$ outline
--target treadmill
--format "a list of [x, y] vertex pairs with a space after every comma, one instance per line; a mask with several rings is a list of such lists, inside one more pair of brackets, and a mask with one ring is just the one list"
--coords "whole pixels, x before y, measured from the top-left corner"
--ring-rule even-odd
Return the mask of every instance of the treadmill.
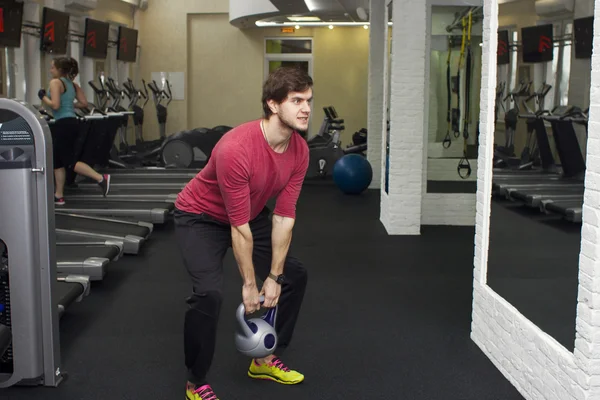
[[119, 242], [123, 243], [123, 250], [124, 254], [138, 254], [142, 246], [150, 236], [153, 230], [153, 225], [146, 222], [133, 222], [115, 219], [103, 218], [83, 215], [60, 213], [55, 213], [55, 221], [57, 240], [72, 242], [82, 240], [86, 241], [95, 240], [107, 240]]
[[[57, 267], [57, 283], [56, 285], [59, 310], [64, 312], [69, 305], [76, 301], [80, 301], [89, 294], [89, 289], [90, 276], [84, 273], [80, 274], [74, 268], [70, 267], [64, 269], [60, 268], [70, 261], [73, 265], [77, 261], [76, 256], [68, 256], [68, 258], [63, 257], [65, 250], [58, 250], [64, 246], [57, 246], [57, 255], [56, 259]], [[9, 284], [6, 273], [8, 266], [9, 259], [6, 245], [0, 240], [0, 286], [4, 286]], [[0, 303], [5, 306], [10, 301], [3, 297], [6, 294], [0, 291]], [[85, 256], [80, 253], [80, 259], [84, 261]]]
[[[549, 121], [553, 128], [553, 136], [561, 161], [562, 172], [560, 175], [553, 172], [531, 173], [523, 173], [518, 175], [494, 177], [493, 188], [496, 193], [506, 197], [511, 198], [513, 192], [519, 192], [525, 195], [530, 190], [546, 189], [551, 193], [560, 193], [561, 189], [575, 190], [583, 185], [582, 177], [585, 170], [585, 166], [578, 142], [570, 121], [566, 119], [577, 109], [572, 107], [556, 107], [552, 115], [542, 115], [538, 118]], [[535, 130], [537, 135], [548, 135], [544, 127]], [[550, 149], [540, 148], [542, 154]]]
[[90, 292], [90, 288], [89, 277], [82, 275], [74, 275], [58, 274], [57, 281], [53, 294], [57, 300], [58, 308], [58, 316], [60, 320], [66, 311], [73, 303], [82, 301], [84, 297], [88, 296]]
[[583, 199], [584, 192], [585, 188], [581, 185], [576, 185], [572, 186], [562, 186], [560, 193], [557, 193], [555, 188], [544, 188], [534, 189], [528, 188], [525, 190], [513, 189], [509, 189], [507, 196], [511, 199], [519, 200], [529, 207], [535, 208], [539, 208], [542, 206], [542, 202], [551, 199], [554, 201], [565, 200]]
[[193, 177], [199, 173], [201, 169], [192, 168], [162, 167], [143, 167], [141, 168], [116, 168], [105, 170], [104, 173], [108, 173], [116, 175], [124, 175], [144, 177], [148, 175], [168, 176], [176, 178], [189, 177]]
[[580, 199], [562, 200], [555, 200], [550, 199], [542, 201], [542, 206], [544, 211], [562, 215], [566, 220], [571, 222], [578, 223], [582, 223], [582, 217], [583, 195]]
[[[152, 194], [154, 189], [164, 189], [169, 190], [169, 194], [177, 193], [192, 179], [197, 175], [198, 170], [177, 170], [152, 168], [146, 169], [141, 168], [129, 169], [113, 169], [99, 168], [98, 172], [111, 174], [111, 194], [115, 190], [121, 190], [125, 189], [132, 194], [131, 200], [137, 198], [138, 191], [142, 190], [139, 195]], [[89, 165], [104, 166], [111, 164], [111, 151], [115, 151], [114, 141], [119, 128], [122, 114], [95, 109], [86, 111], [85, 123], [89, 124], [92, 135], [82, 135], [81, 149], [79, 153], [79, 159]], [[83, 177], [81, 180], [65, 187], [65, 195], [69, 196], [82, 190], [93, 195], [99, 194], [97, 183]], [[98, 118], [98, 113], [103, 114]]]
[[154, 224], [163, 224], [168, 221], [175, 204], [171, 201], [142, 200], [133, 201], [126, 199], [113, 199], [109, 197], [101, 198], [68, 199], [65, 205], [56, 207], [56, 212], [63, 214], [78, 214], [103, 217], [125, 218], [126, 219], [146, 222]]
[[552, 184], [521, 185], [506, 189], [506, 194], [508, 198], [521, 201], [528, 206], [537, 208], [546, 213], [557, 213], [562, 215], [571, 222], [581, 222], [581, 207], [583, 203], [584, 187], [583, 177], [585, 172], [585, 164], [572, 123], [580, 123], [587, 126], [587, 114], [576, 107], [569, 107], [561, 116], [556, 115], [544, 116], [552, 125], [557, 149], [561, 158], [565, 178]]
[[[168, 190], [172, 193], [179, 192], [186, 186], [190, 179], [182, 180], [176, 180], [168, 178], [161, 179], [159, 176], [157, 180], [156, 178], [140, 180], [136, 178], [122, 179], [116, 179], [111, 175], [110, 189], [112, 193], [113, 187], [121, 191], [125, 189], [129, 191], [134, 195], [139, 190], [145, 191], [155, 189], [164, 189]], [[87, 189], [94, 189], [98, 190], [98, 186], [97, 183], [79, 182], [77, 184], [78, 188]], [[110, 197], [110, 192], [108, 197]]]
[[[544, 83], [539, 91], [534, 93], [521, 103], [527, 112], [519, 114], [518, 118], [526, 120], [529, 135], [528, 146], [529, 156], [522, 154], [520, 164], [514, 168], [494, 168], [492, 187], [494, 193], [507, 197], [507, 187], [515, 185], [529, 185], [533, 181], [542, 184], [552, 185], [561, 179], [561, 172], [556, 163], [552, 154], [543, 116], [552, 113], [542, 109], [541, 106], [543, 99], [551, 88], [551, 86]], [[533, 111], [526, 103], [534, 98], [538, 104], [538, 111]], [[538, 168], [536, 160], [531, 160], [531, 155], [539, 152], [539, 163], [542, 168]], [[556, 113], [558, 109], [556, 107], [552, 112]], [[538, 151], [533, 150], [534, 144]], [[523, 153], [528, 152], [525, 148]], [[534, 138], [536, 143], [532, 143]], [[535, 132], [535, 136], [531, 135]]]
[[541, 199], [540, 207], [544, 212], [562, 215], [567, 221], [578, 223], [582, 223], [582, 209], [584, 201], [584, 189], [585, 163], [574, 128], [575, 123], [583, 125], [586, 129], [587, 135], [588, 123], [588, 110], [582, 110], [576, 107], [572, 107], [567, 115], [559, 119], [553, 119], [551, 122], [556, 133], [557, 147], [560, 142], [562, 151], [568, 151], [573, 154], [568, 160], [568, 165], [578, 171], [578, 176], [581, 187], [579, 193], [564, 193], [548, 194]]
[[56, 261], [58, 273], [84, 275], [89, 277], [91, 281], [95, 281], [102, 280], [106, 274], [108, 264], [113, 261], [120, 259], [123, 253], [123, 247], [119, 244], [112, 245], [89, 243], [65, 243], [61, 244], [57, 243], [56, 248]]
[[65, 195], [67, 199], [67, 207], [71, 201], [78, 199], [94, 199], [117, 200], [142, 201], [149, 200], [154, 201], [175, 202], [180, 191], [179, 189], [149, 188], [146, 189], [142, 188], [135, 190], [130, 190], [126, 187], [120, 186], [115, 187], [111, 185], [109, 196], [105, 197], [100, 193], [96, 187], [87, 187], [65, 188]]

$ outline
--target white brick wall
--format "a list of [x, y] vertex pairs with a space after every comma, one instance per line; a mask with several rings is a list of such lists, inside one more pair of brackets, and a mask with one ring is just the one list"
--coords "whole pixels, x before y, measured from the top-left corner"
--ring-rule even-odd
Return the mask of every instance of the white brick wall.
[[368, 108], [368, 143], [367, 158], [373, 167], [373, 177], [370, 188], [381, 188], [381, 181], [382, 169], [377, 167], [382, 166], [382, 151], [383, 137], [386, 133], [386, 128], [384, 124], [385, 113], [384, 92], [385, 75], [384, 71], [388, 26], [386, 20], [386, 0], [370, 0], [369, 59]]
[[[598, 217], [600, 206], [598, 200], [600, 185], [600, 160], [594, 146], [588, 147], [588, 155], [579, 278], [580, 284], [577, 308], [575, 351], [570, 353], [519, 313], [514, 307], [486, 286], [487, 256], [489, 240], [489, 225], [492, 151], [493, 145], [493, 112], [496, 69], [495, 57], [497, 21], [497, 0], [485, 1], [483, 68], [481, 96], [481, 117], [477, 204], [476, 209], [476, 236], [475, 240], [473, 317], [471, 337], [497, 367], [527, 399], [587, 400], [600, 399], [600, 232]], [[592, 62], [590, 129], [590, 141], [600, 141], [600, 120], [600, 55], [597, 50]], [[594, 49], [600, 49], [600, 18], [595, 18], [595, 28]], [[600, 0], [595, 0], [596, 9], [600, 9]]]
[[393, 53], [391, 77], [391, 97], [390, 112], [391, 116], [389, 200], [382, 184], [381, 221], [389, 234], [420, 234], [420, 228], [423, 176], [423, 170], [425, 90], [425, 64], [427, 29], [427, 1], [395, 0], [393, 7], [392, 53]]
[[454, 158], [458, 157], [458, 158], [462, 157], [463, 153], [463, 146], [459, 145], [451, 145], [448, 149], [444, 148], [442, 142], [429, 142], [428, 145], [428, 151], [427, 156], [430, 158]]
[[471, 193], [425, 193], [423, 200], [421, 225], [442, 225], [465, 226], [473, 226], [475, 222], [476, 195]]

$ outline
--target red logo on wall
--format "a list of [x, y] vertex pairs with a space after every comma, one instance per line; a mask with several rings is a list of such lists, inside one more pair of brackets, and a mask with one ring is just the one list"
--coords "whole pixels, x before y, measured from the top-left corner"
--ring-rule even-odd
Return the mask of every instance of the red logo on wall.
[[86, 44], [93, 48], [96, 48], [96, 31], [89, 31], [87, 35]]
[[4, 31], [4, 9], [0, 7], [0, 33], [3, 33]]
[[539, 53], [543, 53], [546, 49], [550, 49], [552, 44], [552, 39], [544, 35], [541, 35], [540, 38], [538, 47], [538, 51]]
[[55, 42], [55, 21], [51, 21], [45, 25], [44, 38], [44, 39], [48, 39], [52, 42]]
[[506, 54], [508, 51], [508, 46], [506, 42], [501, 40], [499, 40], [498, 43], [497, 54], [498, 56], [502, 56]]

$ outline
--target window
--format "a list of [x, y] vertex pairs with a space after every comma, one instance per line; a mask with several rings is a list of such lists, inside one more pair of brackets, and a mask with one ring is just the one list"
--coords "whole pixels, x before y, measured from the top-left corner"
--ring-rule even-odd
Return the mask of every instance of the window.
[[570, 77], [571, 57], [572, 45], [573, 23], [569, 21], [564, 23], [563, 38], [561, 49], [562, 52], [561, 57], [561, 66], [559, 70], [560, 72], [558, 83], [557, 104], [560, 105], [567, 105], [569, 98], [569, 83]]
[[571, 20], [561, 20], [557, 21], [538, 21], [537, 24], [540, 25], [551, 23], [553, 24], [554, 45], [553, 58], [552, 62], [534, 65], [534, 73], [535, 77], [533, 90], [538, 90], [544, 82], [552, 87], [544, 99], [543, 104], [539, 106], [546, 110], [551, 110], [556, 106], [568, 104], [568, 98], [571, 60], [572, 40], [573, 24]]
[[312, 38], [265, 38], [265, 70], [264, 79], [275, 69], [281, 66], [296, 66], [302, 68], [312, 76], [312, 68], [313, 58], [312, 51], [313, 47]]
[[515, 45], [518, 41], [518, 29], [514, 26], [509, 27], [499, 27], [499, 30], [508, 30], [509, 32], [510, 63], [506, 65], [499, 65], [497, 71], [497, 87], [499, 87], [503, 82], [505, 86], [502, 98], [498, 104], [498, 109], [497, 120], [504, 121], [505, 112], [514, 106], [514, 103], [510, 97], [504, 100], [508, 95], [508, 93], [515, 90], [517, 86], [517, 69], [519, 54], [519, 49]]
[[266, 53], [271, 54], [312, 54], [312, 41], [309, 39], [266, 39]]

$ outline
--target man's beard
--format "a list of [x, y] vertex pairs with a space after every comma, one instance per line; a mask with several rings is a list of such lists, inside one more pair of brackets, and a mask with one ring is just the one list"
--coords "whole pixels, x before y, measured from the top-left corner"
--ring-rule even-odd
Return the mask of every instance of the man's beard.
[[297, 122], [295, 117], [291, 122], [287, 117], [283, 116], [279, 116], [281, 117], [279, 118], [282, 124], [287, 127], [293, 131], [301, 131], [302, 129], [295, 125]]

